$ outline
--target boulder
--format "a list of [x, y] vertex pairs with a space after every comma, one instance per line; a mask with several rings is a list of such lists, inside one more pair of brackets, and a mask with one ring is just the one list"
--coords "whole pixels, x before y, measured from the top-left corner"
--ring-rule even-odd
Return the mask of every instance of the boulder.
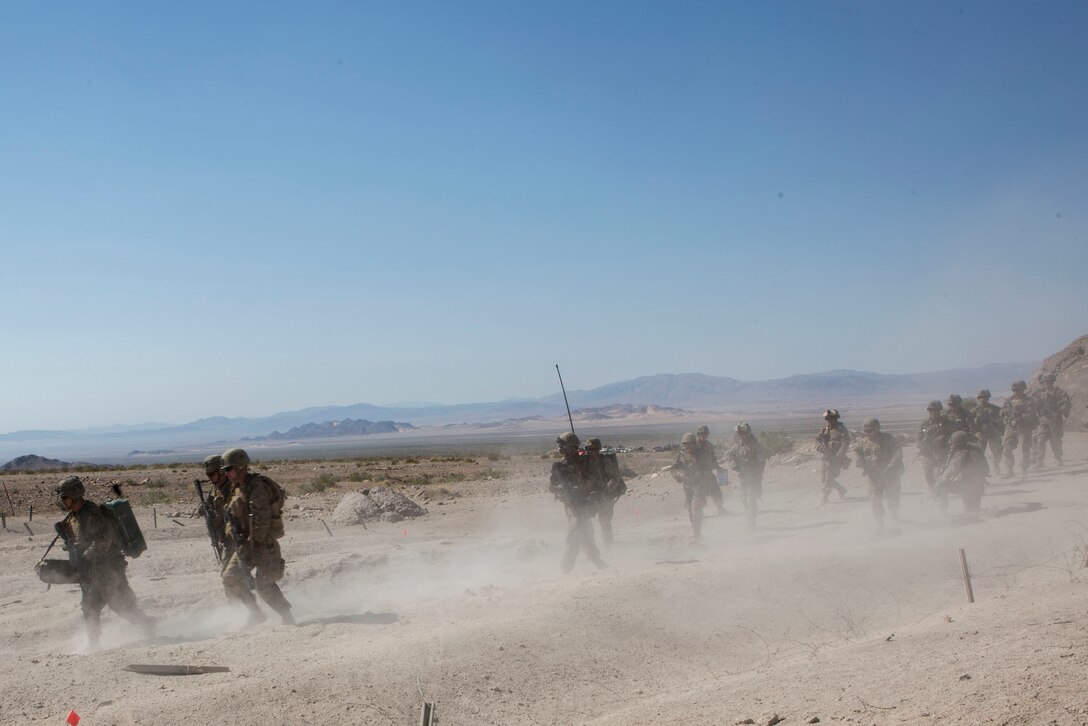
[[343, 526], [355, 525], [369, 520], [380, 519], [384, 521], [396, 522], [408, 518], [423, 516], [427, 511], [401, 493], [388, 488], [380, 488], [361, 492], [348, 493], [343, 496], [332, 514], [332, 520], [337, 524]]

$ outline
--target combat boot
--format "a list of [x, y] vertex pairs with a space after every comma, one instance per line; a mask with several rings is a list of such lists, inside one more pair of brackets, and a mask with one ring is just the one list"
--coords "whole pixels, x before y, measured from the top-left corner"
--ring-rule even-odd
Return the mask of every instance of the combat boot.
[[257, 626], [266, 621], [267, 617], [256, 603], [249, 604], [250, 611], [249, 615], [244, 625], [244, 629], [249, 629]]

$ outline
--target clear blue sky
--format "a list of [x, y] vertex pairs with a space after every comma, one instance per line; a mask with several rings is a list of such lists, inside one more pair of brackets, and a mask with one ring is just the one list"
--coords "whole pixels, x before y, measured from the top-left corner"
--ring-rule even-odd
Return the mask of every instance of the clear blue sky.
[[586, 388], [657, 372], [693, 372], [757, 379], [839, 368], [907, 372], [1043, 358], [1088, 329], [1088, 3], [965, 2], [226, 3], [25, 3], [8, 6], [0, 30], [0, 301], [5, 312], [0, 431], [265, 414], [313, 405], [422, 400], [449, 403], [544, 395], [557, 389], [553, 365], [560, 362], [569, 388]]

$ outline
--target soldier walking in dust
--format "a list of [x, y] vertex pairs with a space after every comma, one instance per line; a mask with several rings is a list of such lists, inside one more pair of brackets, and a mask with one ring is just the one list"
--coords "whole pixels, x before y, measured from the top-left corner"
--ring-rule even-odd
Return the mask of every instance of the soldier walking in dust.
[[850, 444], [850, 434], [848, 428], [840, 422], [839, 412], [835, 409], [827, 409], [823, 415], [826, 424], [816, 437], [817, 450], [821, 457], [822, 503], [827, 503], [831, 490], [837, 490], [840, 500], [844, 498], [846, 490], [837, 480], [839, 473], [849, 467], [850, 461], [847, 455]]
[[693, 539], [695, 544], [701, 544], [701, 530], [708, 491], [710, 487], [707, 470], [701, 465], [695, 450], [696, 436], [692, 433], [684, 433], [681, 443], [681, 451], [671, 469], [673, 478], [682, 484], [685, 495], [686, 508], [693, 530]]
[[942, 512], [947, 512], [948, 504], [948, 495], [950, 491], [958, 492], [962, 498], [965, 512], [972, 513], [981, 511], [981, 502], [989, 469], [984, 452], [972, 438], [970, 434], [964, 431], [955, 431], [949, 439], [951, 452], [937, 481], [937, 498]]
[[550, 477], [549, 490], [564, 503], [568, 517], [567, 547], [561, 562], [561, 569], [565, 573], [572, 571], [579, 552], [584, 549], [589, 559], [599, 568], [607, 567], [595, 543], [592, 522], [593, 517], [597, 514], [602, 492], [593, 489], [594, 481], [587, 476], [587, 460], [579, 450], [580, 440], [573, 432], [566, 432], [557, 437], [556, 443], [564, 460], [553, 463]]
[[964, 408], [962, 396], [956, 394], [951, 394], [946, 401], [948, 408], [946, 415], [954, 430], [964, 431], [970, 433], [974, 425], [974, 418], [971, 412]]
[[879, 420], [870, 417], [863, 424], [863, 435], [855, 447], [858, 465], [866, 476], [869, 484], [871, 508], [879, 529], [884, 529], [885, 504], [892, 519], [897, 521], [898, 515], [902, 474], [904, 470], [901, 446], [894, 436], [888, 433], [881, 432]]
[[591, 491], [598, 492], [600, 496], [597, 506], [597, 515], [603, 543], [607, 546], [611, 545], [613, 538], [612, 521], [616, 502], [628, 489], [622, 476], [614, 454], [602, 455], [602, 444], [599, 438], [589, 438], [585, 447], [585, 470], [587, 478], [591, 483]]
[[1063, 445], [1064, 423], [1071, 410], [1071, 398], [1065, 391], [1055, 385], [1056, 377], [1052, 374], [1042, 374], [1038, 379], [1042, 387], [1035, 392], [1034, 396], [1039, 416], [1039, 424], [1034, 437], [1034, 468], [1042, 469], [1048, 442], [1058, 467], [1063, 465]]
[[[203, 460], [203, 466], [206, 477], [212, 486], [201, 506], [200, 513], [203, 517], [207, 508], [210, 521], [210, 530], [215, 533], [214, 545], [217, 549], [222, 562], [228, 561], [233, 551], [233, 542], [230, 536], [226, 516], [226, 506], [232, 495], [232, 485], [228, 476], [222, 470], [222, 455], [210, 455]], [[234, 591], [224, 585], [224, 590], [228, 599], [243, 602]]]
[[702, 425], [697, 428], [696, 433], [695, 453], [699, 464], [707, 475], [708, 490], [707, 494], [714, 503], [718, 514], [723, 515], [729, 512], [724, 506], [722, 487], [718, 480], [717, 473], [722, 471], [714, 446], [709, 440], [709, 429], [707, 425]]
[[258, 605], [251, 585], [266, 603], [281, 617], [283, 624], [295, 624], [290, 605], [277, 584], [284, 576], [285, 566], [278, 540], [284, 533], [282, 510], [285, 496], [278, 484], [266, 476], [249, 472], [250, 458], [245, 450], [233, 447], [222, 454], [222, 467], [232, 483], [231, 495], [225, 506], [225, 516], [231, 551], [223, 566], [222, 581], [229, 598], [240, 600], [250, 611], [246, 626], [251, 628], [267, 619]]
[[1004, 434], [1004, 424], [1000, 407], [990, 403], [991, 394], [988, 389], [981, 389], [976, 396], [978, 404], [974, 411], [974, 424], [971, 432], [976, 438], [983, 453], [989, 448], [993, 457], [995, 473], [1000, 474], [1002, 454], [1002, 438]]
[[1039, 421], [1036, 402], [1026, 394], [1027, 386], [1026, 381], [1018, 380], [1011, 385], [1012, 395], [1003, 403], [1002, 414], [1005, 424], [1005, 429], [1002, 446], [1005, 463], [1005, 478], [1013, 478], [1015, 469], [1014, 453], [1019, 445], [1021, 457], [1021, 469], [1022, 477], [1026, 478], [1031, 458], [1032, 438]]
[[733, 442], [727, 454], [733, 468], [738, 474], [741, 485], [741, 491], [749, 529], [754, 529], [758, 512], [758, 502], [762, 497], [762, 482], [766, 459], [762, 445], [752, 433], [750, 425], [744, 421], [736, 426]]
[[952, 432], [956, 430], [951, 421], [943, 413], [942, 403], [938, 400], [932, 400], [927, 406], [928, 417], [921, 424], [917, 439], [919, 455], [922, 459], [924, 476], [930, 494], [934, 495], [937, 476], [947, 459], [949, 451], [948, 440]]
[[154, 636], [154, 622], [139, 608], [136, 597], [128, 582], [125, 570], [127, 566], [116, 527], [110, 515], [99, 505], [85, 498], [85, 486], [78, 477], [72, 476], [61, 481], [57, 489], [61, 504], [71, 515], [58, 531], [65, 540], [70, 562], [78, 574], [82, 593], [81, 606], [90, 649], [98, 648], [101, 631], [101, 612], [106, 605], [130, 622], [141, 626], [148, 637]]

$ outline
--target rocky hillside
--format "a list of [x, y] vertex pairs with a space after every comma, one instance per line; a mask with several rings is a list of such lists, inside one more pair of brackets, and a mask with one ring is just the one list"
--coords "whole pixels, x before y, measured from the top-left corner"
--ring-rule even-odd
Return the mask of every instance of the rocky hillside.
[[412, 424], [403, 422], [385, 421], [374, 422], [363, 419], [345, 419], [345, 420], [306, 424], [292, 428], [283, 433], [277, 431], [263, 438], [273, 440], [286, 440], [343, 437], [396, 432], [415, 428]]
[[1045, 374], [1055, 374], [1057, 386], [1065, 390], [1072, 398], [1072, 408], [1067, 423], [1067, 430], [1081, 430], [1088, 427], [1088, 334], [1078, 338], [1056, 354], [1047, 357], [1036, 371], [1031, 383], [1033, 391], [1037, 385], [1038, 376]]
[[16, 457], [0, 467], [0, 471], [11, 472], [18, 471], [29, 472], [62, 470], [71, 466], [69, 462], [46, 458], [33, 454]]

